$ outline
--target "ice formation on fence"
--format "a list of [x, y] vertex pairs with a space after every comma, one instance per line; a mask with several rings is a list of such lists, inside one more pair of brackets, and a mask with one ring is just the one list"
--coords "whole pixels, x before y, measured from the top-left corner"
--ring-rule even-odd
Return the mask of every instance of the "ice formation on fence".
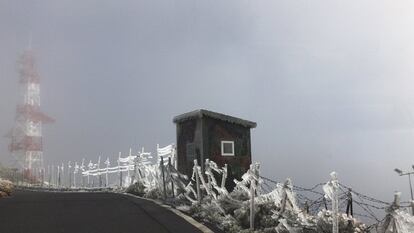
[[390, 231], [390, 230], [389, 228], [387, 232], [409, 233], [413, 233], [414, 231], [414, 216], [413, 216], [406, 211], [405, 210], [397, 209], [399, 210], [395, 210], [392, 214], [392, 216], [395, 226], [394, 224], [394, 229], [392, 228], [390, 229], [393, 230], [395, 231]]
[[152, 189], [154, 187], [159, 187], [160, 183], [159, 176], [159, 171], [158, 167], [160, 166], [159, 162], [163, 157], [165, 166], [171, 159], [172, 164], [176, 164], [175, 146], [172, 144], [162, 148], [157, 145], [157, 159], [158, 163], [154, 163], [151, 161], [152, 157], [150, 152], [145, 152], [143, 148], [137, 155], [133, 155], [131, 149], [128, 157], [122, 157], [120, 152], [116, 161], [117, 165], [111, 167], [109, 157], [107, 159], [104, 163], [106, 167], [101, 167], [101, 157], [99, 157], [97, 163], [89, 162], [86, 170], [83, 162], [79, 169], [74, 169], [74, 173], [81, 171], [82, 176], [87, 177], [89, 182], [89, 176], [96, 177], [103, 175], [105, 175], [105, 185], [108, 185], [109, 174], [116, 174], [120, 175], [120, 186], [127, 187], [136, 180], [141, 180], [148, 189]]
[[[112, 166], [108, 157], [101, 167], [100, 157], [97, 163], [90, 162], [85, 166], [84, 160], [80, 166], [76, 163], [68, 164], [68, 168], [73, 170], [73, 178], [75, 183], [77, 171], [87, 178], [105, 175], [105, 186], [108, 186], [108, 175], [113, 174], [119, 175], [119, 186], [128, 187], [139, 195], [167, 200], [173, 205], [198, 219], [210, 222], [219, 226], [227, 232], [239, 232], [250, 229], [254, 229], [258, 232], [296, 233], [309, 232], [368, 232], [372, 230], [352, 216], [338, 212], [338, 192], [340, 185], [335, 172], [331, 173], [331, 178], [323, 187], [325, 208], [318, 209], [311, 214], [304, 204], [298, 202], [295, 187], [290, 179], [282, 183], [276, 183], [275, 187], [266, 192], [263, 188], [263, 177], [259, 175], [260, 165], [256, 163], [251, 165], [249, 170], [238, 180], [228, 181], [227, 165], [220, 167], [214, 162], [207, 159], [204, 163], [204, 167], [200, 166], [199, 161], [195, 160], [192, 175], [188, 177], [177, 171], [176, 146], [171, 145], [161, 148], [157, 145], [156, 156], [153, 160], [151, 153], [142, 150], [134, 156], [130, 150], [129, 156], [123, 157], [119, 153], [116, 166]], [[383, 224], [381, 233], [414, 233], [414, 217], [400, 209], [390, 207], [386, 223]], [[234, 188], [230, 191], [226, 187], [230, 181], [234, 183]], [[332, 210], [327, 209], [326, 200], [332, 202]], [[322, 202], [322, 197], [315, 201]]]

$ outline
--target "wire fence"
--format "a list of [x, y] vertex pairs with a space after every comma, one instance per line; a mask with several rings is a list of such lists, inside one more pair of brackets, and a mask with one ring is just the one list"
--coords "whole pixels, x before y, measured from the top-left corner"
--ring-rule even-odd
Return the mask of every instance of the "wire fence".
[[[146, 188], [155, 188], [162, 191], [163, 198], [172, 197], [179, 194], [184, 195], [186, 199], [193, 203], [199, 203], [204, 196], [215, 200], [224, 195], [228, 196], [229, 192], [226, 186], [227, 176], [227, 165], [220, 168], [212, 161], [206, 160], [202, 168], [195, 159], [192, 176], [188, 177], [177, 170], [176, 147], [172, 144], [164, 147], [157, 146], [156, 158], [152, 157], [150, 152], [145, 152], [144, 149], [134, 154], [131, 150], [125, 158], [119, 153], [115, 166], [112, 166], [108, 157], [103, 163], [100, 156], [95, 164], [90, 160], [87, 165], [84, 161], [64, 164], [56, 166], [52, 165], [38, 174], [41, 179], [41, 184], [53, 188], [106, 187], [112, 186], [127, 187], [137, 181], [142, 182]], [[237, 189], [244, 190], [250, 198], [252, 204], [257, 197], [260, 203], [261, 198], [279, 189], [289, 192], [294, 195], [301, 212], [316, 215], [319, 211], [333, 209], [334, 202], [328, 198], [324, 187], [326, 183], [318, 183], [310, 187], [305, 187], [294, 185], [289, 182], [281, 182], [271, 178], [259, 175], [259, 169], [257, 164], [252, 164], [247, 173], [243, 175], [242, 180], [234, 180]], [[394, 204], [354, 190], [352, 187], [338, 182], [338, 191], [337, 195], [339, 212], [350, 214], [363, 220], [369, 224], [368, 228], [373, 229], [385, 223], [387, 210]], [[411, 207], [411, 202], [400, 202], [398, 208], [406, 208]], [[240, 204], [239, 200], [231, 200], [232, 202]], [[119, 180], [111, 183], [109, 175], [113, 180]]]

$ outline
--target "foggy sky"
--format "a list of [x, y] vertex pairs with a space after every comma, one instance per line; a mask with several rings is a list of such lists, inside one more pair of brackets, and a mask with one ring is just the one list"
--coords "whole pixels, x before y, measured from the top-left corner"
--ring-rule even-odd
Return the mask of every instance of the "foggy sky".
[[[337, 170], [341, 181], [352, 186], [356, 190], [389, 200], [395, 190], [403, 191], [403, 200], [409, 197], [407, 181], [393, 173], [393, 168], [409, 169], [414, 162], [414, 42], [414, 3], [410, 1], [322, 1], [236, 0], [228, 1], [176, 0], [104, 1], [100, 0], [64, 1], [45, 0], [41, 1], [0, 0], [0, 134], [5, 134], [12, 127], [18, 96], [16, 60], [27, 46], [31, 34], [41, 79], [42, 109], [57, 120], [55, 124], [44, 126], [44, 156], [46, 165], [70, 160], [95, 159], [101, 154], [115, 159], [119, 150], [125, 153], [132, 147], [135, 151], [142, 146], [153, 153], [157, 143], [164, 145], [175, 142], [175, 127], [171, 120], [175, 115], [200, 108], [226, 113], [257, 122], [259, 126], [252, 131], [253, 160], [262, 162], [262, 174], [281, 181], [290, 176], [297, 185], [310, 186], [328, 180], [330, 171]], [[0, 139], [0, 161], [7, 165], [11, 159], [7, 150], [8, 138]]]

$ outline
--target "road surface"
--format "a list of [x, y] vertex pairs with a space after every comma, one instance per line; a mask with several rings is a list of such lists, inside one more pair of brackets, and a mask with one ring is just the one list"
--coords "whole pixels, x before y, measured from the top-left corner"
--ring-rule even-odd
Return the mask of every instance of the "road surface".
[[152, 202], [120, 194], [102, 193], [55, 193], [41, 192], [19, 191], [9, 198], [0, 199], [0, 232], [3, 233], [164, 233], [168, 232], [187, 233], [199, 233], [202, 232], [183, 219], [172, 212]]

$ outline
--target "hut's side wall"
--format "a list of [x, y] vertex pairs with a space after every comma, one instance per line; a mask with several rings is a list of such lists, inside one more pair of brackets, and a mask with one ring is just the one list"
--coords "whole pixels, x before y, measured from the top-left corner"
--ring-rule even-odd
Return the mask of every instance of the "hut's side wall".
[[203, 165], [202, 140], [202, 130], [201, 119], [194, 119], [186, 121], [177, 124], [177, 151], [178, 159], [177, 163], [178, 169], [182, 174], [192, 175], [192, 170], [194, 163], [194, 159], [197, 159], [199, 164]]

